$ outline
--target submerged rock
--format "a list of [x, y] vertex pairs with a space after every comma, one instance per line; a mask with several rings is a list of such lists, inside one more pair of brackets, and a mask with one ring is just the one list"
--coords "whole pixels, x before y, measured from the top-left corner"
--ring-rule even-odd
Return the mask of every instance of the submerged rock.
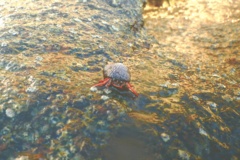
[[161, 136], [164, 142], [166, 142], [170, 140], [170, 136], [168, 134], [164, 133], [162, 133]]
[[[21, 3], [9, 2], [2, 0], [0, 21], [5, 24], [0, 26], [0, 104], [1, 114], [0, 145], [1, 159], [15, 159], [27, 155], [29, 159], [105, 159], [100, 152], [102, 147], [109, 143], [111, 144], [105, 152], [112, 153], [109, 159], [120, 158], [122, 152], [119, 145], [127, 150], [130, 141], [132, 147], [125, 159], [132, 157], [139, 160], [144, 159], [233, 159], [238, 156], [239, 148], [239, 113], [239, 67], [239, 24], [238, 5], [235, 1], [219, 3], [204, 1], [180, 1], [176, 6], [156, 8], [151, 8], [144, 13], [145, 20], [143, 24], [142, 11], [144, 0], [80, 0], [52, 2], [30, 1], [23, 7]], [[140, 95], [135, 101], [128, 94], [121, 96], [114, 89], [110, 95], [108, 90], [100, 91], [90, 87], [102, 78], [102, 69], [108, 62], [123, 63], [129, 66], [133, 83]], [[123, 134], [116, 134], [116, 138], [110, 135], [115, 134], [122, 125], [127, 125], [123, 128]], [[12, 109], [16, 116], [7, 116], [7, 109]], [[104, 100], [100, 97], [105, 94], [109, 99]], [[146, 152], [140, 156], [135, 151]], [[128, 128], [137, 128], [137, 133]], [[204, 8], [203, 12], [199, 12], [199, 7]], [[121, 135], [127, 136], [122, 140]], [[120, 153], [118, 158], [115, 153]]]
[[110, 98], [106, 95], [102, 95], [101, 97], [102, 101], [103, 99], [104, 101], [109, 99]]
[[170, 83], [168, 82], [164, 84], [159, 85], [161, 86], [161, 90], [159, 91], [159, 95], [162, 97], [169, 97], [178, 93], [179, 87], [177, 83]]
[[7, 108], [5, 111], [6, 116], [10, 118], [11, 118], [15, 117], [15, 113], [16, 114], [14, 110], [10, 108]]
[[202, 128], [199, 128], [199, 132], [201, 135], [208, 136], [207, 132]]
[[[144, 31], [142, 14], [143, 4], [143, 0], [123, 0], [119, 1], [111, 0], [85, 0], [73, 1], [55, 2], [49, 1], [43, 4], [38, 1], [31, 1], [24, 7], [18, 4], [3, 2], [5, 12], [0, 16], [4, 17], [4, 29], [0, 24], [0, 30], [2, 34], [0, 36], [0, 75], [4, 75], [0, 79], [0, 106], [6, 116], [2, 116], [1, 120], [3, 127], [12, 126], [16, 126], [15, 130], [11, 134], [6, 131], [6, 137], [8, 137], [4, 143], [7, 145], [13, 141], [10, 137], [14, 138], [14, 145], [6, 148], [6, 152], [1, 153], [1, 158], [6, 159], [13, 158], [8, 155], [9, 151], [14, 154], [15, 158], [22, 159], [25, 155], [29, 155], [29, 160], [33, 157], [32, 153], [28, 153], [32, 148], [36, 147], [37, 153], [36, 157], [43, 159], [55, 159], [64, 158], [71, 159], [75, 157], [85, 157], [81, 159], [96, 159], [97, 150], [102, 144], [106, 143], [110, 128], [114, 128], [113, 124], [117, 123], [122, 116], [126, 116], [124, 110], [120, 104], [116, 104], [111, 101], [110, 97], [103, 95], [97, 98], [89, 94], [89, 87], [95, 83], [94, 80], [99, 79], [99, 73], [107, 61], [115, 61], [124, 54], [129, 54], [129, 57], [142, 48], [146, 48], [145, 44], [149, 42], [148, 36]], [[12, 104], [11, 99], [17, 107], [13, 109], [10, 108]], [[103, 91], [107, 94], [111, 93], [108, 89]], [[8, 118], [13, 118], [12, 124], [11, 125]], [[96, 92], [96, 89], [91, 88], [91, 91]], [[134, 45], [128, 46], [129, 42]], [[15, 8], [19, 5], [19, 9]], [[89, 156], [90, 151], [92, 155]], [[108, 112], [104, 109], [107, 108]]]
[[190, 158], [189, 152], [188, 154], [186, 151], [182, 150], [179, 149], [178, 152], [179, 157], [183, 160], [189, 160]]

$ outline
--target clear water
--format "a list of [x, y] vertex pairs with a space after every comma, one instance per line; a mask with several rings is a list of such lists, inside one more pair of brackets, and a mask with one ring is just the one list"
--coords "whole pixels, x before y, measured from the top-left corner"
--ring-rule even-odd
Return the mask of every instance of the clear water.
[[[93, 1], [42, 1], [34, 0], [12, 1], [1, 1], [0, 18], [0, 50], [0, 159], [81, 159], [126, 160], [207, 159], [226, 159], [237, 160], [240, 156], [240, 55], [240, 1], [201, 0], [197, 1], [191, 0], [171, 2], [171, 7], [166, 4], [159, 8], [148, 6], [143, 11], [145, 29], [139, 31], [134, 19], [127, 18], [125, 14], [134, 15], [128, 7], [124, 10], [114, 7], [104, 10], [98, 8], [110, 7], [104, 3], [97, 4]], [[132, 99], [129, 93], [119, 92], [113, 88], [111, 93], [102, 90], [95, 92], [90, 91], [90, 87], [102, 79], [102, 67], [109, 62], [121, 62], [128, 66], [131, 73], [131, 83], [140, 95], [137, 99]], [[100, 99], [102, 95], [108, 96], [107, 100]], [[130, 23], [135, 25], [130, 25], [131, 30], [125, 29]], [[115, 10], [122, 15], [116, 17]]]

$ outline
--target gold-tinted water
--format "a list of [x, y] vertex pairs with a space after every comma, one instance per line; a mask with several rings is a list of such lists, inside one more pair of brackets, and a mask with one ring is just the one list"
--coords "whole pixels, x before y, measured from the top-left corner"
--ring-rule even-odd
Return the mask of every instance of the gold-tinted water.
[[[150, 47], [143, 47], [136, 37], [117, 32], [115, 36], [107, 34], [102, 37], [106, 42], [99, 44], [97, 39], [89, 43], [88, 39], [94, 39], [98, 33], [86, 23], [80, 22], [81, 28], [76, 25], [70, 26], [61, 24], [68, 22], [68, 18], [60, 17], [50, 13], [47, 19], [32, 18], [30, 15], [38, 14], [50, 8], [55, 9], [53, 4], [62, 1], [1, 1], [0, 6], [4, 6], [1, 10], [0, 27], [4, 30], [9, 30], [15, 27], [23, 27], [30, 32], [22, 37], [16, 36], [7, 40], [15, 52], [13, 45], [24, 39], [28, 44], [35, 44], [40, 48], [35, 55], [35, 49], [30, 48], [23, 52], [14, 55], [1, 54], [0, 58], [8, 62], [13, 62], [26, 65], [26, 69], [12, 72], [4, 68], [0, 69], [1, 89], [6, 92], [9, 87], [13, 92], [3, 94], [1, 98], [10, 97], [17, 103], [27, 108], [18, 111], [28, 110], [26, 102], [36, 100], [25, 92], [37, 79], [36, 83], [44, 82], [44, 85], [38, 84], [38, 92], [57, 93], [61, 90], [63, 95], [62, 99], [52, 98], [56, 95], [46, 97], [52, 102], [53, 107], [60, 108], [77, 95], [93, 94], [95, 99], [100, 98], [98, 94], [90, 93], [89, 88], [102, 78], [102, 63], [91, 64], [100, 59], [104, 61], [123, 62], [129, 67], [132, 78], [131, 82], [140, 95], [136, 101], [115, 103], [123, 107], [132, 109], [127, 114], [133, 122], [133, 132], [124, 132], [126, 128], [122, 126], [122, 137], [118, 137], [116, 132], [110, 136], [109, 144], [104, 151], [106, 157], [112, 157], [112, 154], [106, 155], [109, 149], [118, 150], [120, 155], [123, 147], [128, 146], [128, 140], [131, 139], [129, 146], [131, 150], [130, 157], [136, 157], [137, 152], [142, 152], [146, 148], [150, 147], [152, 151], [141, 154], [144, 158], [149, 153], [153, 154], [149, 159], [169, 157], [168, 159], [179, 157], [178, 155], [190, 155], [194, 159], [204, 159], [206, 155], [214, 155], [219, 153], [223, 150], [227, 152], [233, 150], [233, 154], [229, 156], [233, 159], [239, 155], [236, 142], [240, 141], [236, 136], [238, 132], [239, 120], [239, 108], [240, 58], [239, 54], [240, 50], [239, 32], [240, 20], [240, 1], [232, 1], [205, 0], [197, 1], [192, 0], [178, 1], [170, 1], [171, 6], [167, 4], [158, 8], [150, 6], [146, 7], [143, 14], [147, 32], [140, 31], [141, 34], [151, 34], [156, 40], [154, 44], [149, 38]], [[69, 49], [78, 48], [90, 48], [95, 51], [100, 46], [111, 47], [122, 53], [120, 56], [107, 51], [112, 60], [98, 55], [85, 58], [76, 58], [76, 55], [66, 54]], [[61, 11], [75, 18], [82, 17], [88, 19], [91, 11], [81, 12], [84, 7], [75, 8], [75, 1], [69, 1], [61, 7]], [[87, 119], [89, 115], [85, 114], [86, 119], [80, 126], [81, 121], [75, 117], [66, 122], [64, 128], [72, 134], [76, 133], [75, 127], [80, 130], [96, 119]], [[75, 145], [81, 151], [91, 144], [89, 139], [82, 140], [80, 136], [74, 138]], [[168, 89], [177, 89], [177, 92], [166, 96], [161, 94], [166, 84]], [[60, 150], [64, 145], [60, 139], [53, 139], [52, 143]], [[161, 138], [162, 132], [170, 135], [171, 141], [166, 143]], [[80, 33], [82, 37], [76, 36], [74, 40], [66, 36], [72, 32]], [[54, 33], [41, 26], [52, 24]], [[138, 42], [142, 49], [132, 46], [134, 42]], [[217, 108], [211, 107], [212, 102], [217, 103]], [[134, 137], [131, 133], [139, 133], [140, 137]], [[26, 18], [8, 18], [16, 15]], [[54, 112], [64, 117], [66, 113]], [[99, 145], [92, 145], [97, 149], [102, 147]], [[83, 69], [75, 71], [70, 67]], [[99, 111], [105, 110], [99, 104]], [[58, 155], [63, 155], [66, 151], [61, 151]], [[99, 71], [90, 72], [95, 68], [99, 69]], [[58, 32], [58, 28], [67, 32]], [[0, 106], [4, 113], [5, 106]], [[148, 135], [153, 140], [147, 140]], [[14, 93], [21, 93], [16, 97]], [[115, 43], [116, 38], [120, 45]], [[2, 45], [7, 41], [1, 41]], [[41, 56], [42, 60], [36, 60]], [[86, 55], [85, 51], [80, 54]], [[55, 44], [61, 46], [56, 48]], [[138, 143], [142, 137], [143, 141]], [[117, 97], [113, 102], [118, 101]], [[36, 27], [33, 32], [32, 28]]]

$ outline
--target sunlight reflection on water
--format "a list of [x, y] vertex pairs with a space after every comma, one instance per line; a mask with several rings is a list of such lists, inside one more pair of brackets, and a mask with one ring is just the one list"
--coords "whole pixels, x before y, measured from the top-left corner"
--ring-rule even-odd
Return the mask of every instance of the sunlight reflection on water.
[[[91, 149], [100, 150], [103, 144], [107, 144], [103, 150], [106, 159], [144, 159], [176, 159], [182, 157], [186, 159], [213, 157], [220, 157], [222, 153], [226, 155], [230, 154], [233, 158], [238, 150], [238, 144], [233, 141], [238, 140], [239, 128], [236, 120], [239, 116], [239, 108], [236, 104], [239, 100], [240, 92], [236, 85], [239, 81], [239, 61], [237, 57], [239, 53], [239, 22], [240, 5], [237, 1], [203, 0], [178, 0], [173, 6], [155, 8], [144, 14], [147, 33], [143, 28], [137, 37], [133, 36], [131, 31], [124, 33], [114, 26], [121, 27], [125, 23], [120, 15], [119, 21], [98, 20], [106, 13], [96, 7], [94, 1], [87, 1], [83, 4], [76, 1], [53, 1], [45, 2], [30, 0], [13, 0], [9, 1], [3, 0], [0, 4], [8, 6], [1, 10], [0, 27], [4, 28], [2, 36], [0, 65], [1, 73], [4, 74], [0, 92], [4, 94], [0, 106], [19, 106], [14, 124], [3, 116], [3, 123], [11, 129], [1, 131], [3, 133], [7, 132], [7, 144], [11, 144], [6, 150], [10, 152], [29, 149], [30, 153], [38, 146], [47, 157], [57, 157], [64, 153], [59, 150], [65, 150], [69, 157], [73, 157], [76, 151], [86, 156], [94, 156]], [[108, 61], [119, 61], [120, 57], [129, 67], [132, 74], [132, 81], [137, 90], [141, 94], [136, 101], [118, 98], [113, 96], [104, 102], [99, 101], [101, 93], [88, 93], [90, 86], [102, 76], [101, 67]], [[12, 134], [20, 137], [16, 142], [23, 143], [23, 148], [12, 147], [11, 130], [18, 126], [22, 126]], [[55, 150], [43, 151], [41, 140], [25, 136], [25, 131], [32, 135], [39, 134], [49, 148]], [[121, 121], [127, 117], [133, 119], [134, 123], [126, 127]], [[29, 131], [28, 126], [29, 122], [26, 115], [33, 119], [31, 124], [34, 128]], [[133, 110], [128, 116], [124, 113], [126, 108]], [[22, 106], [26, 107], [27, 113], [23, 113]], [[142, 35], [147, 35], [144, 40], [140, 39]], [[152, 34], [155, 38], [150, 38], [147, 34]], [[157, 40], [157, 44], [152, 43], [152, 39]], [[55, 134], [62, 136], [58, 140]], [[72, 154], [67, 150], [72, 147]], [[74, 142], [66, 145], [66, 141]], [[119, 8], [112, 7], [114, 11]], [[4, 156], [9, 156], [6, 151]], [[54, 125], [59, 121], [58, 126]], [[146, 45], [151, 47], [141, 47]]]
[[4, 22], [2, 18], [0, 18], [0, 27], [4, 27]]

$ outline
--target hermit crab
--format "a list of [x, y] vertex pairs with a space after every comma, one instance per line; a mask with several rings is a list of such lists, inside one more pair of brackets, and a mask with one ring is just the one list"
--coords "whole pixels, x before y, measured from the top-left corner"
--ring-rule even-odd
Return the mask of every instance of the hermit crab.
[[112, 86], [118, 89], [123, 91], [128, 90], [132, 92], [136, 97], [138, 97], [138, 93], [135, 91], [133, 87], [130, 83], [130, 74], [128, 69], [124, 64], [120, 63], [112, 63], [114, 64], [109, 64], [104, 67], [103, 71], [103, 75], [104, 79], [100, 81], [96, 84], [92, 87], [98, 87], [103, 86], [108, 87]]

